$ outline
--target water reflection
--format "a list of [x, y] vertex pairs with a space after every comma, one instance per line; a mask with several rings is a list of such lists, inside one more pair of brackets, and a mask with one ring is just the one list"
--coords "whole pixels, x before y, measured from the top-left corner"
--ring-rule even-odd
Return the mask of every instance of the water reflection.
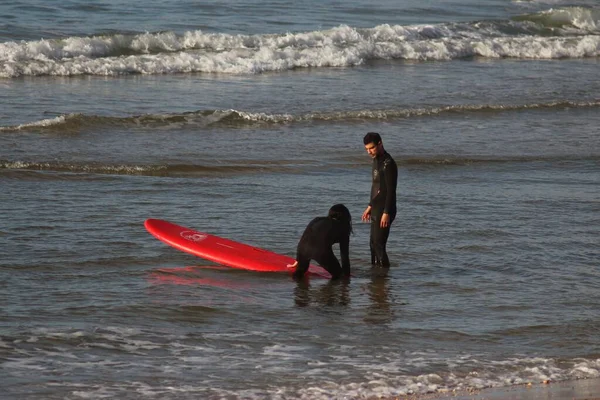
[[374, 268], [368, 272], [369, 281], [365, 284], [362, 278], [350, 278], [343, 280], [334, 280], [318, 286], [311, 286], [311, 279], [304, 279], [296, 283], [294, 290], [294, 298], [296, 306], [301, 307], [306, 307], [310, 305], [331, 306], [347, 306], [351, 303], [350, 287], [351, 279], [355, 279], [355, 296], [358, 282], [362, 281], [360, 284], [362, 294], [366, 293], [369, 300], [365, 310], [364, 322], [371, 324], [383, 324], [391, 322], [394, 317], [394, 313], [390, 291], [390, 286], [389, 269], [379, 268]]
[[190, 286], [205, 286], [218, 287], [226, 289], [246, 289], [253, 286], [247, 282], [241, 282], [225, 278], [204, 277], [197, 272], [204, 270], [226, 270], [227, 267], [207, 265], [209, 266], [191, 266], [181, 267], [157, 268], [148, 275], [149, 282], [153, 285], [172, 284]]
[[393, 309], [391, 305], [389, 286], [389, 269], [385, 268], [373, 268], [371, 271], [371, 279], [367, 287], [367, 292], [370, 300], [364, 320], [366, 322], [372, 324], [382, 324], [391, 322], [393, 319]]
[[315, 288], [311, 288], [309, 279], [305, 279], [298, 281], [294, 291], [295, 304], [299, 307], [305, 307], [313, 303], [326, 306], [347, 306], [350, 302], [349, 288], [350, 278], [344, 278], [346, 279], [331, 280], [326, 283]]

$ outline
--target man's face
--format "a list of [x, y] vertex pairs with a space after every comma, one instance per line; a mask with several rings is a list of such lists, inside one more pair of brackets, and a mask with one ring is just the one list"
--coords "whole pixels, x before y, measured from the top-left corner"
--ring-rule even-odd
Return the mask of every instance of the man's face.
[[380, 154], [382, 146], [382, 142], [381, 141], [378, 145], [372, 142], [366, 145], [365, 146], [365, 150], [366, 148], [367, 152], [371, 158], [375, 158]]

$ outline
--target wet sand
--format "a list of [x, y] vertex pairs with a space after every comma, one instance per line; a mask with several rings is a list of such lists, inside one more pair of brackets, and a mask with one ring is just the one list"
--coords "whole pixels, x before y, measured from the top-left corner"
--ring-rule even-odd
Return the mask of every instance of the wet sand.
[[430, 395], [408, 396], [403, 396], [387, 399], [410, 400], [600, 400], [600, 378], [558, 382], [540, 383], [514, 386], [503, 388], [494, 388], [479, 390], [472, 392], [461, 391], [444, 393], [439, 393]]

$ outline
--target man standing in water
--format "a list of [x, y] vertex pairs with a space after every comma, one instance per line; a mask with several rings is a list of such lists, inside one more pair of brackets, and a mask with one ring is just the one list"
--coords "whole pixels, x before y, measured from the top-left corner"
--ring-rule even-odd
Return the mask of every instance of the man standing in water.
[[390, 230], [391, 225], [395, 218], [397, 210], [396, 205], [397, 169], [397, 165], [391, 155], [385, 151], [381, 137], [377, 132], [368, 132], [364, 138], [364, 144], [367, 151], [373, 160], [372, 169], [372, 184], [370, 200], [368, 206], [362, 215], [362, 221], [371, 221], [370, 238], [371, 264], [388, 268], [390, 265], [386, 250], [386, 245]]

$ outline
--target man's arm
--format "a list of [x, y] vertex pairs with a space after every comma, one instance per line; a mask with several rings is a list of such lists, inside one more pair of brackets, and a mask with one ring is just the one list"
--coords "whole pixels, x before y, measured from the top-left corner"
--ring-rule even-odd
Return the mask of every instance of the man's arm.
[[391, 210], [394, 210], [396, 205], [395, 202], [395, 195], [397, 186], [397, 182], [398, 172], [396, 163], [391, 159], [389, 159], [384, 162], [383, 171], [384, 169], [384, 176], [386, 187], [386, 196], [384, 209], [384, 213], [389, 214]]

